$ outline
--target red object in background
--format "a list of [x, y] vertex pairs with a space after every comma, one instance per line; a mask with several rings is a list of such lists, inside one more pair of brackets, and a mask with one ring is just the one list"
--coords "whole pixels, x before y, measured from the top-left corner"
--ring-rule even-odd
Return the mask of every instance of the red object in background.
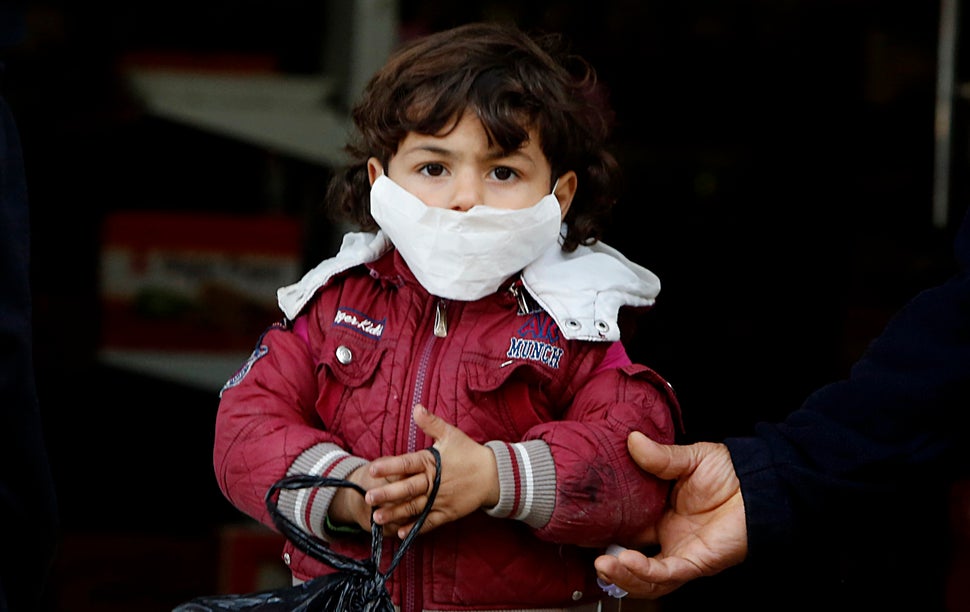
[[232, 525], [221, 528], [220, 539], [218, 587], [221, 594], [239, 594], [271, 589], [291, 585], [290, 573], [280, 558], [285, 540], [283, 536], [260, 525]]
[[953, 484], [950, 491], [949, 518], [953, 548], [946, 585], [946, 610], [954, 612], [970, 610], [970, 554], [970, 480], [961, 480]]
[[301, 230], [296, 220], [281, 216], [245, 216], [205, 213], [121, 212], [110, 215], [103, 224], [100, 266], [101, 348], [182, 351], [248, 351], [259, 332], [281, 316], [276, 303], [276, 288], [299, 280], [301, 261]]

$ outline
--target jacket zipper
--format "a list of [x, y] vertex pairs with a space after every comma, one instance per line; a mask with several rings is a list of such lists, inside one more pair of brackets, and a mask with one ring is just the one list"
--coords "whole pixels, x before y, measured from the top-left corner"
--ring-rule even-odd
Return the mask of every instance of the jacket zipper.
[[447, 313], [447, 304], [444, 299], [439, 299], [436, 305], [434, 327], [434, 336], [442, 338], [446, 337], [448, 332]]
[[[427, 337], [415, 372], [411, 406], [425, 402], [425, 385], [428, 374], [432, 369], [434, 350], [437, 338], [446, 338], [448, 333], [447, 310], [448, 302], [438, 297], [436, 302], [432, 334]], [[423, 599], [420, 595], [420, 580], [417, 567], [418, 550], [422, 545], [416, 539], [402, 561], [407, 579], [401, 582], [405, 587], [404, 591], [405, 595], [401, 608], [401, 612], [417, 612], [423, 608]], [[417, 451], [417, 427], [412, 417], [409, 422], [407, 452]]]

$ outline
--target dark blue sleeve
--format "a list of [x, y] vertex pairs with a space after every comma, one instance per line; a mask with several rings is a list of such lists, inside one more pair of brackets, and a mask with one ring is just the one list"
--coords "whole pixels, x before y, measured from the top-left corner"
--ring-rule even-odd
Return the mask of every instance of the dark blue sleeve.
[[964, 218], [954, 248], [960, 272], [943, 284], [920, 293], [895, 315], [851, 370], [848, 378], [819, 389], [781, 423], [760, 423], [751, 437], [725, 439], [741, 483], [749, 535], [749, 555], [755, 557], [765, 551], [807, 542], [833, 525], [858, 520], [860, 526], [872, 517], [896, 512], [902, 527], [907, 508], [926, 500], [924, 493], [945, 491], [946, 484], [967, 473], [968, 453], [955, 452], [965, 414], [970, 405], [970, 220]]
[[17, 45], [24, 41], [26, 34], [26, 0], [0, 0], [0, 47], [7, 47]]
[[56, 544], [57, 519], [53, 480], [49, 467], [36, 393], [32, 355], [31, 299], [29, 285], [29, 222], [24, 170], [19, 137], [12, 117], [4, 98], [0, 95], [0, 610], [37, 610]]

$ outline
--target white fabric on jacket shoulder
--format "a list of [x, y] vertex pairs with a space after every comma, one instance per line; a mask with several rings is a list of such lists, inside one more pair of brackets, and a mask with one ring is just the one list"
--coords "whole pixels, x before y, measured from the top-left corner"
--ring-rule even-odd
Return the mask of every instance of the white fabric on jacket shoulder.
[[303, 308], [315, 294], [317, 290], [324, 285], [334, 276], [355, 266], [372, 262], [391, 249], [392, 244], [382, 232], [352, 232], [344, 235], [341, 246], [336, 256], [326, 259], [308, 272], [297, 283], [279, 288], [277, 291], [278, 305], [288, 319], [295, 319]]
[[545, 252], [534, 262], [525, 267], [522, 273], [523, 285], [549, 315], [554, 318], [565, 338], [598, 341], [619, 341], [620, 332], [617, 322], [619, 309], [624, 306], [652, 306], [660, 290], [660, 279], [649, 270], [631, 261], [615, 249], [602, 242], [589, 246], [580, 246], [571, 253], [564, 252], [558, 244]]

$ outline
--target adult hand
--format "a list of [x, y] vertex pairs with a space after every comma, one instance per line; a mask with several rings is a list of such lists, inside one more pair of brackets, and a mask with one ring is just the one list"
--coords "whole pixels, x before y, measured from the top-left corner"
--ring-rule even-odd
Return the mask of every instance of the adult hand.
[[[422, 405], [416, 405], [413, 412], [415, 422], [427, 436], [435, 440], [434, 445], [440, 452], [442, 468], [441, 480], [434, 505], [421, 530], [423, 534], [445, 523], [456, 520], [484, 506], [496, 505], [499, 498], [498, 471], [494, 453], [487, 447], [474, 441], [459, 429], [426, 410]], [[396, 524], [398, 537], [403, 539], [414, 525], [414, 521], [424, 508], [432, 488], [436, 467], [433, 455], [425, 450], [377, 459], [369, 465], [369, 473], [372, 478], [388, 480], [389, 484], [369, 489], [365, 499], [368, 504], [380, 507], [375, 511], [374, 519], [377, 524]]]
[[654, 599], [671, 592], [695, 578], [713, 575], [743, 561], [747, 553], [747, 537], [744, 508], [740, 487], [728, 449], [722, 444], [705, 442], [688, 445], [662, 445], [639, 432], [632, 432], [628, 438], [628, 451], [641, 468], [665, 480], [674, 480], [668, 507], [651, 532], [644, 534], [644, 540], [661, 545], [659, 553], [651, 558], [634, 549], [623, 550], [617, 556], [601, 555], [594, 562], [599, 578], [628, 592], [630, 597]]

